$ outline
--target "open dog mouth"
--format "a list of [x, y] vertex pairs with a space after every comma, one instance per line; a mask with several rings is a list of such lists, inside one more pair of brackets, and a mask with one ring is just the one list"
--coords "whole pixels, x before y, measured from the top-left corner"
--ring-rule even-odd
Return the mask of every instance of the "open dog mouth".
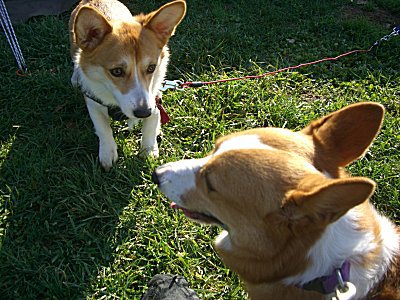
[[213, 225], [218, 225], [224, 228], [225, 228], [225, 226], [220, 220], [209, 214], [198, 212], [192, 211], [183, 207], [180, 206], [174, 202], [171, 202], [170, 207], [173, 209], [180, 210], [184, 213], [187, 218], [191, 219], [200, 223], [208, 224]]

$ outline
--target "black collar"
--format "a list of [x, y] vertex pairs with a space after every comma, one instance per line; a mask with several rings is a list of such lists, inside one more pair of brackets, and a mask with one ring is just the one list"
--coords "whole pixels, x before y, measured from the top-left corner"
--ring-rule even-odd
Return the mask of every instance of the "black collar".
[[[76, 81], [76, 85], [80, 90], [84, 96], [97, 103], [107, 108], [109, 116], [115, 120], [120, 121], [121, 121], [129, 119], [121, 110], [119, 106], [115, 105], [110, 105], [104, 104], [102, 100], [94, 95], [95, 94], [88, 89], [82, 86], [79, 79], [79, 74]], [[162, 101], [160, 96], [156, 96], [155, 99], [156, 103], [156, 107], [159, 109], [161, 118], [161, 123], [162, 125], [167, 123], [171, 120], [162, 104]]]
[[108, 109], [108, 113], [110, 117], [117, 121], [121, 121], [129, 119], [128, 118], [121, 110], [119, 106], [113, 105], [108, 105], [104, 104], [102, 100], [97, 97], [91, 92], [87, 89], [85, 88], [78, 82], [77, 86], [80, 90], [84, 96], [97, 103], [107, 108]]

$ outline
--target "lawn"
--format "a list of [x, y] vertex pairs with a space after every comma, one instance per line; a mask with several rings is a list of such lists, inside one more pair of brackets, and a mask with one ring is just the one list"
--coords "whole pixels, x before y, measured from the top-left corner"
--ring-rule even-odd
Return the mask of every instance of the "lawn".
[[[400, 84], [400, 37], [396, 37], [365, 54], [355, 54], [334, 62], [325, 63], [255, 80], [239, 81], [180, 91], [169, 91], [164, 94], [164, 104], [173, 121], [164, 126], [159, 160], [144, 160], [138, 157], [140, 128], [128, 133], [125, 123], [112, 122], [121, 158], [109, 173], [102, 171], [97, 158], [98, 142], [81, 94], [72, 88], [69, 80], [72, 69], [68, 46], [68, 12], [60, 16], [38, 17], [14, 27], [30, 72], [24, 77], [15, 76], [16, 65], [4, 35], [0, 34], [0, 286], [2, 299], [139, 299], [151, 277], [158, 273], [174, 273], [183, 275], [203, 299], [244, 299], [246, 294], [237, 276], [227, 269], [213, 251], [212, 241], [221, 229], [194, 224], [169, 208], [169, 203], [151, 181], [150, 174], [155, 167], [163, 163], [184, 158], [201, 157], [211, 150], [216, 137], [235, 131], [262, 126], [276, 126], [298, 130], [314, 119], [352, 103], [363, 101], [378, 101], [386, 107], [386, 118], [381, 132], [366, 155], [349, 168], [351, 174], [373, 178], [379, 186], [372, 200], [379, 210], [400, 225]], [[363, 6], [349, 0], [288, 0], [210, 0], [200, 1], [188, 0], [188, 14], [170, 42], [171, 56], [168, 79], [195, 80], [212, 80], [247, 75], [253, 75], [330, 56], [335, 56], [353, 49], [366, 49], [400, 23], [400, 3], [396, 0], [369, 0]], [[134, 11], [150, 12], [165, 1], [124, 1]]]

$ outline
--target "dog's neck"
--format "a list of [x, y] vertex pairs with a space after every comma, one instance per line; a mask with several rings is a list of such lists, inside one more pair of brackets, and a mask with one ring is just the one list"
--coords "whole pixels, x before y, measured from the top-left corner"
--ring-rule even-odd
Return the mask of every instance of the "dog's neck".
[[351, 266], [350, 271], [350, 280], [357, 288], [357, 299], [367, 296], [369, 291], [379, 284], [383, 279], [399, 252], [399, 243], [400, 239], [396, 228], [384, 217], [380, 215], [371, 207], [369, 203], [365, 203], [363, 210], [366, 206], [370, 211], [371, 215], [375, 217], [378, 228], [365, 228], [361, 227], [360, 222], [365, 215], [360, 214], [359, 208], [354, 208], [336, 222], [328, 226], [322, 236], [318, 241], [310, 250], [308, 254], [311, 264], [303, 273], [284, 279], [283, 283], [287, 285], [302, 285], [313, 280], [318, 277], [330, 275], [335, 268], [340, 268], [345, 261], [349, 262]]
[[[281, 293], [283, 299], [302, 299], [307, 298], [318, 299], [323, 297], [321, 293], [305, 291], [299, 287], [317, 278], [331, 275], [336, 268], [340, 268], [347, 261], [350, 265], [350, 282], [354, 284], [357, 290], [356, 299], [362, 299], [380, 287], [390, 271], [394, 268], [390, 275], [397, 280], [389, 281], [391, 285], [399, 279], [400, 271], [393, 266], [399, 262], [398, 257], [400, 250], [400, 236], [398, 231], [388, 219], [382, 216], [367, 202], [349, 211], [337, 221], [328, 226], [322, 234], [302, 259], [297, 255], [288, 256], [276, 264], [281, 265], [278, 269], [274, 267], [279, 258], [272, 260], [257, 259], [246, 251], [237, 250], [237, 241], [231, 237], [231, 233], [224, 231], [217, 239], [215, 245], [217, 250], [226, 264], [238, 273], [246, 283], [250, 296], [254, 299], [266, 299], [265, 295], [274, 295]], [[282, 274], [283, 267], [288, 261], [292, 261], [288, 269], [296, 270], [303, 269], [295, 275], [289, 277]], [[251, 277], [255, 273], [259, 273], [259, 277]], [[237, 262], [246, 261], [245, 265]]]

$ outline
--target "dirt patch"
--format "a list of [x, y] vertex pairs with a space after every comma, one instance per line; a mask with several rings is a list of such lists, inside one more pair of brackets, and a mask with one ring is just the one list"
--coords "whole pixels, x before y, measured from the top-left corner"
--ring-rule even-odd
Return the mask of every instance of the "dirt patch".
[[382, 25], [386, 26], [388, 28], [392, 28], [400, 22], [400, 15], [392, 13], [383, 9], [378, 8], [372, 11], [367, 11], [364, 7], [360, 6], [344, 6], [342, 10], [344, 18], [348, 19], [352, 19], [360, 17], [364, 17], [370, 21]]

